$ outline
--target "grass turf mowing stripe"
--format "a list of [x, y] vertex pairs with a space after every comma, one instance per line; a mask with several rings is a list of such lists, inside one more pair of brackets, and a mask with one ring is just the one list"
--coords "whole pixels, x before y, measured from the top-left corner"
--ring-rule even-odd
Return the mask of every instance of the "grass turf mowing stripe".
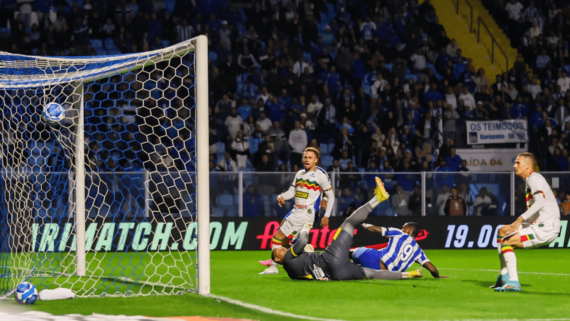
[[[467, 269], [447, 268], [437, 268], [440, 270], [444, 270], [465, 271], [475, 271], [488, 272], [492, 272], [499, 273], [500, 271], [496, 269], [495, 270], [491, 269]], [[543, 275], [564, 276], [570, 276], [570, 274], [562, 273], [555, 273], [535, 272], [529, 272], [519, 271], [516, 273], [520, 274]]]
[[288, 317], [299, 319], [321, 321], [344, 321], [339, 319], [332, 319], [304, 316], [272, 309], [265, 307], [257, 305], [251, 304], [237, 300], [211, 294], [206, 296], [233, 304], [243, 307], [255, 310], [266, 313], [278, 315]]

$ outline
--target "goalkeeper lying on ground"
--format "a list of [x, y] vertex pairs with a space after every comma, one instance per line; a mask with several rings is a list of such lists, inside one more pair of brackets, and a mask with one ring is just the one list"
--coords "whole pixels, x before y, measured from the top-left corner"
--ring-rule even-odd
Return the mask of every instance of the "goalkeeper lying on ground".
[[388, 199], [388, 195], [381, 180], [376, 176], [377, 187], [374, 191], [376, 196], [349, 216], [337, 231], [331, 244], [321, 253], [304, 251], [309, 239], [308, 235], [313, 224], [307, 223], [304, 227], [294, 245], [288, 249], [284, 248], [277, 248], [272, 251], [272, 259], [279, 264], [282, 264], [291, 279], [326, 280], [386, 279], [390, 280], [423, 277], [421, 269], [410, 272], [396, 272], [364, 268], [350, 261], [349, 254], [355, 227], [364, 222], [373, 209], [380, 203]]

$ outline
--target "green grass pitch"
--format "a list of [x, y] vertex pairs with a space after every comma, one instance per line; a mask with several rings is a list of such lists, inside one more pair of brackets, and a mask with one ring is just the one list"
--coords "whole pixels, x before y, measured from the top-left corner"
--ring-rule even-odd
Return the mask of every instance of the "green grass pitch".
[[[499, 263], [496, 250], [427, 250], [426, 254], [448, 279], [433, 279], [429, 274], [417, 280], [383, 281], [369, 280], [337, 282], [291, 281], [280, 267], [279, 275], [257, 275], [264, 268], [256, 262], [267, 258], [269, 252], [212, 252], [211, 264], [212, 268], [211, 289], [214, 294], [273, 309], [304, 316], [348, 320], [380, 320], [459, 319], [530, 319], [567, 318], [570, 310], [570, 272], [568, 266], [570, 259], [570, 250], [516, 250], [521, 283], [523, 287], [523, 293], [496, 293], [488, 287], [494, 283]], [[158, 316], [209, 316], [243, 318], [259, 320], [288, 320], [289, 318], [267, 314], [190, 293], [184, 295], [117, 298], [81, 298], [64, 301], [39, 301], [29, 308], [56, 314], [67, 314], [71, 313], [88, 314], [95, 313]], [[12, 305], [14, 301], [8, 300], [8, 304]]]

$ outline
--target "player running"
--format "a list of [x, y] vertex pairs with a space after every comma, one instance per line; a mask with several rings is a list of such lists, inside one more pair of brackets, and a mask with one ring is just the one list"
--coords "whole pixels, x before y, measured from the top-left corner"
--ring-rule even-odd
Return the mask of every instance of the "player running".
[[[348, 256], [353, 238], [355, 227], [362, 223], [379, 203], [389, 199], [388, 195], [381, 180], [376, 176], [375, 197], [355, 211], [351, 216], [347, 218], [334, 235], [332, 243], [321, 253], [310, 251], [309, 239], [310, 223], [305, 225], [294, 245], [288, 249], [281, 247], [272, 250], [272, 259], [283, 266], [288, 275], [291, 279], [314, 280], [344, 280], [373, 279], [390, 279], [415, 278], [423, 276], [421, 269], [410, 272], [396, 272], [364, 268], [350, 261]], [[309, 246], [309, 252], [306, 247]]]
[[407, 270], [414, 262], [419, 264], [428, 269], [434, 278], [448, 278], [445, 276], [440, 276], [437, 269], [426, 256], [423, 251], [416, 242], [415, 239], [419, 232], [419, 224], [412, 222], [404, 224], [403, 229], [380, 227], [365, 223], [361, 224], [364, 228], [371, 232], [381, 233], [381, 235], [390, 239], [387, 247], [383, 249], [379, 250], [364, 247], [360, 247], [354, 250], [351, 254], [354, 263], [359, 264], [363, 267], [378, 270], [385, 270], [401, 272]]
[[[327, 207], [325, 214], [321, 221], [321, 227], [328, 226], [329, 219], [334, 203], [334, 195], [329, 177], [325, 170], [316, 165], [319, 158], [319, 151], [315, 148], [309, 147], [304, 150], [303, 159], [304, 169], [296, 173], [294, 180], [288, 191], [277, 196], [277, 202], [279, 206], [283, 205], [285, 201], [290, 199], [295, 198], [295, 203], [292, 211], [286, 215], [283, 223], [272, 238], [272, 250], [282, 247], [289, 248], [288, 236], [297, 234], [306, 223], [313, 223], [315, 214], [318, 210], [318, 205], [323, 190], [326, 194], [323, 200], [331, 204], [322, 204]], [[276, 262], [271, 261], [271, 265], [259, 274], [278, 274], [278, 266]]]
[[530, 153], [525, 152], [518, 155], [513, 166], [516, 174], [525, 180], [526, 186], [526, 193], [527, 211], [520, 216], [513, 224], [501, 227], [498, 232], [498, 249], [501, 265], [500, 274], [493, 288], [498, 292], [521, 292], [521, 287], [518, 277], [516, 257], [513, 248], [534, 248], [547, 245], [556, 239], [560, 232], [560, 217], [558, 204], [552, 190], [543, 176], [533, 170], [535, 162], [534, 156]]

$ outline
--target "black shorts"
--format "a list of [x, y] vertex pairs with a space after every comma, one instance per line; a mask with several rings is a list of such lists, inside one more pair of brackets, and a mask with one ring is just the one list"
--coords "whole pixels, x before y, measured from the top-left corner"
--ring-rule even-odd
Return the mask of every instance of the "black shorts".
[[352, 235], [343, 230], [340, 230], [336, 237], [321, 255], [322, 265], [321, 267], [328, 277], [333, 280], [355, 280], [364, 279], [366, 276], [364, 270], [359, 266], [350, 261], [349, 257], [349, 253], [353, 240]]

